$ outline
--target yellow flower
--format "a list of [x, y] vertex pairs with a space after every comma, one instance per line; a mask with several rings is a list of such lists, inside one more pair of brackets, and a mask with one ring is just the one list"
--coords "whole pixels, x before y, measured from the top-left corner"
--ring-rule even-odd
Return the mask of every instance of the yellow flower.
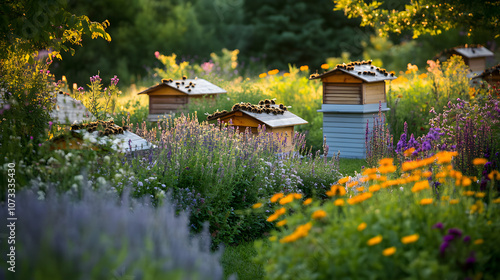
[[427, 205], [432, 203], [433, 201], [433, 199], [431, 198], [423, 198], [425, 199], [421, 199], [419, 203], [421, 205]]
[[280, 198], [284, 196], [284, 193], [276, 193], [278, 194], [274, 194], [271, 198], [270, 201], [273, 203], [277, 202]]
[[473, 196], [475, 193], [475, 191], [464, 191], [462, 194], [466, 196]]
[[379, 165], [382, 166], [392, 166], [393, 164], [393, 160], [395, 159], [391, 158], [385, 158], [380, 160], [379, 161]]
[[359, 192], [363, 192], [364, 191], [364, 187], [358, 187], [357, 190]]
[[277, 240], [277, 236], [272, 236], [268, 238], [270, 239], [268, 240], [272, 241], [276, 241]]
[[375, 168], [367, 168], [369, 169], [365, 169], [362, 174], [363, 175], [369, 175], [377, 172], [377, 169]]
[[268, 71], [269, 76], [270, 75], [274, 75], [279, 73], [279, 70], [277, 69], [272, 70]]
[[302, 194], [296, 193], [294, 193], [293, 196], [295, 199], [301, 199], [302, 198]]
[[396, 247], [388, 247], [390, 248], [385, 248], [387, 249], [383, 250], [382, 254], [385, 256], [389, 256], [393, 255], [396, 251]]
[[346, 194], [346, 191], [344, 187], [339, 185], [332, 185], [330, 191], [328, 191], [325, 193], [329, 196], [333, 196], [337, 195], [342, 196]]
[[414, 234], [412, 235], [406, 236], [401, 239], [401, 242], [404, 244], [414, 243], [415, 242], [419, 239], [419, 235], [418, 234]]
[[279, 204], [283, 205], [291, 202], [294, 200], [294, 194], [288, 194], [288, 195], [284, 197], [279, 200]]
[[381, 243], [382, 239], [383, 239], [381, 235], [377, 235], [379, 236], [376, 236], [368, 240], [367, 243], [368, 246], [371, 246]]
[[396, 166], [392, 165], [383, 165], [378, 168], [379, 172], [382, 174], [392, 173], [396, 171]]
[[338, 182], [338, 184], [343, 184], [347, 182], [347, 180], [348, 182], [350, 178], [351, 177], [347, 176], [343, 178], [341, 178]]
[[450, 197], [448, 196], [442, 196], [441, 199], [442, 201], [446, 201], [450, 199]]
[[492, 200], [492, 203], [499, 204], [500, 202], [500, 198], [499, 198]]
[[308, 223], [298, 226], [296, 230], [291, 234], [287, 236], [286, 236], [280, 240], [280, 243], [288, 243], [293, 242], [300, 238], [305, 237], [307, 236], [310, 229], [311, 229], [312, 225], [309, 221]]
[[479, 245], [484, 243], [484, 240], [482, 239], [478, 239], [474, 241], [474, 243], [475, 245]]
[[458, 204], [459, 203], [459, 199], [452, 199], [448, 202], [451, 204]]
[[343, 206], [345, 205], [345, 201], [343, 199], [339, 198], [340, 199], [336, 199], [334, 202], [334, 205], [337, 206]]
[[423, 181], [416, 182], [412, 188], [411, 191], [415, 193], [418, 192], [419, 192], [425, 189], [430, 189], [429, 182], [427, 180], [423, 180]]
[[364, 222], [362, 222], [362, 223], [358, 225], [357, 230], [359, 231], [363, 231], [367, 226], [368, 225]]
[[359, 182], [358, 181], [354, 181], [352, 182], [348, 184], [347, 183], [347, 187], [349, 187], [350, 188], [355, 186], [359, 184]]
[[321, 68], [327, 70], [325, 69], [329, 69], [329, 65], [327, 64], [323, 64], [322, 63]]
[[279, 227], [284, 226], [287, 222], [287, 220], [285, 219], [281, 221], [279, 221], [276, 225]]
[[486, 193], [482, 192], [477, 192], [475, 195], [476, 197], [481, 198], [485, 197]]
[[376, 184], [377, 185], [373, 185], [369, 187], [368, 191], [371, 192], [375, 192], [380, 190], [381, 188], [381, 186]]
[[348, 204], [352, 205], [355, 204], [359, 203], [368, 199], [374, 195], [370, 192], [366, 192], [357, 195], [347, 200]]
[[261, 73], [259, 76], [259, 78], [265, 78], [267, 75], [267, 73]]
[[252, 208], [255, 209], [262, 207], [262, 203], [257, 203], [253, 205], [252, 204]]
[[301, 66], [300, 69], [299, 67], [300, 71], [305, 71], [309, 70], [309, 67], [306, 65]]
[[312, 218], [317, 220], [320, 219], [321, 219], [327, 216], [327, 213], [323, 210], [317, 210], [312, 214]]
[[415, 148], [411, 148], [404, 151], [404, 156], [408, 157], [412, 155], [415, 150]]
[[494, 170], [488, 174], [488, 178], [491, 180], [495, 179], [496, 180], [500, 180], [500, 172], [496, 171], [498, 170]]
[[272, 214], [268, 217], [267, 221], [270, 222], [272, 222], [279, 218], [280, 216], [286, 213], [286, 208], [283, 207], [277, 210]]
[[483, 166], [489, 161], [486, 158], [475, 158], [473, 161], [473, 165], [483, 165]]
[[306, 199], [303, 203], [303, 205], [310, 205], [308, 204], [312, 203], [312, 198], [310, 198]]

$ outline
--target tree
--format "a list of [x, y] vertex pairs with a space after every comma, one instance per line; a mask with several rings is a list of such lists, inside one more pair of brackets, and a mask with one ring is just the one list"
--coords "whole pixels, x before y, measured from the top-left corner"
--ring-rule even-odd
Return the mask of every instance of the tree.
[[101, 37], [108, 41], [112, 40], [110, 36], [105, 30], [109, 25], [109, 21], [105, 21], [101, 23], [93, 22], [85, 15], [77, 16], [66, 10], [67, 3], [66, 0], [4, 0], [0, 5], [0, 59], [6, 59], [8, 54], [22, 55], [33, 60], [34, 54], [43, 49], [50, 50], [49, 54], [50, 58], [55, 57], [61, 59], [60, 51], [67, 51], [74, 52], [73, 45], [81, 45], [82, 37], [89, 36], [93, 39]]
[[408, 0], [404, 6], [393, 1], [387, 3], [372, 1], [369, 5], [363, 0], [334, 0], [335, 4], [335, 10], [343, 10], [346, 15], [350, 18], [361, 18], [361, 26], [369, 26], [374, 27], [380, 36], [385, 36], [389, 33], [400, 33], [406, 30], [413, 31], [413, 39], [425, 34], [436, 35], [440, 34], [444, 31], [457, 28], [463, 28], [469, 35], [477, 29], [486, 29], [493, 30], [495, 37], [500, 36], [500, 2], [496, 1], [472, 0], [452, 0], [448, 1], [434, 0]]

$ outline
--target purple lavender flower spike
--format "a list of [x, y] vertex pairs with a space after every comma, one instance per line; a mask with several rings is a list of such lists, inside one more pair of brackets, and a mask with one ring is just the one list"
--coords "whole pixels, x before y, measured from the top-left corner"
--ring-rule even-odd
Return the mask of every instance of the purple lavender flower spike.
[[452, 228], [448, 230], [448, 233], [452, 235], [460, 237], [461, 235], [462, 237], [462, 231], [460, 229], [454, 228]]
[[443, 229], [444, 226], [443, 225], [441, 222], [440, 222], [436, 223], [436, 224], [432, 226], [432, 228], [439, 229]]

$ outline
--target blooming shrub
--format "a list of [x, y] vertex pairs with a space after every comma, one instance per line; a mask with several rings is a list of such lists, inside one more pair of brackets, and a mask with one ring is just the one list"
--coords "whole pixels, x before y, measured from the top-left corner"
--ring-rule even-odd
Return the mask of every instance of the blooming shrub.
[[[206, 230], [200, 236], [191, 236], [188, 227], [188, 218], [184, 212], [177, 217], [169, 201], [164, 201], [161, 207], [156, 208], [142, 201], [130, 200], [125, 196], [121, 198], [87, 190], [80, 201], [67, 194], [58, 196], [53, 192], [43, 200], [39, 200], [34, 192], [26, 190], [16, 194], [16, 215], [15, 256], [16, 264], [13, 279], [203, 279], [223, 279], [223, 270], [219, 262], [220, 252], [213, 254], [209, 251], [210, 238]], [[0, 278], [4, 279], [10, 272], [6, 270], [8, 265], [4, 260], [1, 265]], [[6, 221], [7, 204], [0, 206], [2, 219]], [[10, 235], [7, 227], [3, 227], [0, 231], [4, 236]], [[3, 251], [8, 253], [7, 242], [2, 242]]]
[[[242, 217], [240, 211], [249, 207], [262, 198], [269, 197], [276, 192], [299, 192], [309, 196], [320, 195], [326, 191], [326, 187], [333, 183], [338, 177], [336, 170], [338, 165], [335, 159], [322, 158], [300, 150], [305, 148], [304, 136], [299, 133], [295, 134], [293, 139], [287, 139], [282, 135], [276, 141], [272, 134], [266, 132], [265, 127], [259, 128], [259, 135], [251, 135], [250, 130], [239, 134], [235, 127], [218, 124], [198, 123], [196, 116], [182, 116], [173, 120], [169, 119], [159, 122], [157, 126], [148, 130], [144, 123], [141, 127], [132, 126], [132, 130], [159, 146], [130, 161], [130, 166], [135, 175], [127, 181], [134, 186], [133, 194], [138, 197], [157, 197], [159, 193], [172, 190], [174, 198], [182, 209], [190, 208], [191, 212], [191, 226], [194, 232], [200, 231], [205, 221], [210, 222], [210, 229], [215, 245], [221, 242], [231, 244], [260, 237], [272, 227], [265, 222], [265, 216], [252, 214]], [[293, 141], [296, 153], [283, 153], [285, 142]]]
[[[496, 233], [500, 219], [500, 195], [491, 182], [484, 190], [474, 180], [453, 169], [451, 163], [458, 153], [443, 151], [425, 159], [407, 161], [402, 164], [400, 176], [395, 175], [396, 168], [393, 164], [393, 159], [384, 159], [379, 162], [379, 167], [366, 169], [360, 184], [349, 184], [349, 177], [343, 178], [331, 187], [330, 199], [306, 201], [299, 197], [282, 204], [284, 198], [271, 200], [269, 212], [280, 213], [270, 223], [279, 223], [286, 220], [286, 224], [272, 231], [268, 241], [260, 240], [255, 242], [258, 253], [257, 260], [263, 265], [268, 279], [419, 279], [423, 278], [440, 279], [472, 278], [481, 276], [491, 280], [500, 272], [492, 260], [496, 259], [500, 251], [494, 244], [499, 240]], [[493, 171], [488, 174], [491, 181], [500, 179], [500, 173]], [[440, 188], [432, 187], [429, 182], [440, 181]], [[258, 212], [266, 211], [266, 206], [252, 210]], [[351, 192], [354, 187], [358, 193]]]

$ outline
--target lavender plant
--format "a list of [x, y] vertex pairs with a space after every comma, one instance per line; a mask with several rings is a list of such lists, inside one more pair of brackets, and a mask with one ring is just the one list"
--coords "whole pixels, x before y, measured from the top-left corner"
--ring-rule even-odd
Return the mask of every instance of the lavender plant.
[[[16, 195], [16, 260], [15, 274], [1, 268], [0, 278], [5, 279], [7, 275], [12, 279], [223, 279], [223, 270], [219, 262], [220, 252], [211, 253], [209, 249], [210, 237], [206, 229], [198, 236], [191, 236], [188, 227], [188, 216], [184, 212], [177, 216], [169, 201], [164, 200], [161, 206], [154, 208], [149, 202], [130, 199], [125, 195], [120, 198], [102, 193], [86, 191], [81, 201], [67, 194], [58, 196], [53, 192], [40, 201], [35, 193], [27, 190]], [[7, 204], [0, 206], [2, 219], [6, 221]], [[8, 236], [7, 227], [1, 228], [2, 236]], [[2, 266], [7, 266], [6, 262], [2, 260]], [[7, 246], [7, 242], [2, 242], [2, 246]]]
[[386, 123], [385, 114], [381, 112], [381, 104], [379, 104], [379, 112], [377, 116], [373, 118], [372, 129], [370, 132], [369, 127], [369, 122], [367, 121], [365, 136], [366, 160], [369, 166], [376, 166], [379, 160], [383, 158], [392, 157], [394, 152], [393, 145], [393, 140], [392, 136], [389, 132], [389, 129]]

